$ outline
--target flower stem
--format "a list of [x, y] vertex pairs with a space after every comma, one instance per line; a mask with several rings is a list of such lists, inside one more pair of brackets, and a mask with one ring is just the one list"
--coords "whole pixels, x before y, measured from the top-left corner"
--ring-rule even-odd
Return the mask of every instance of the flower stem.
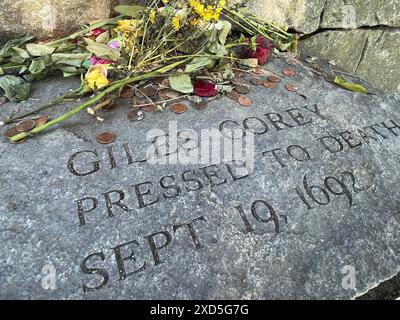
[[91, 105], [99, 101], [106, 95], [128, 84], [147, 79], [151, 78], [156, 77], [174, 68], [179, 65], [189, 60], [187, 58], [149, 73], [140, 75], [130, 78], [118, 81], [112, 84], [95, 96], [84, 103], [66, 113], [51, 121], [41, 126], [35, 128], [29, 131], [20, 133], [10, 138], [11, 142], [16, 142], [39, 133], [45, 130], [70, 118], [82, 111]]

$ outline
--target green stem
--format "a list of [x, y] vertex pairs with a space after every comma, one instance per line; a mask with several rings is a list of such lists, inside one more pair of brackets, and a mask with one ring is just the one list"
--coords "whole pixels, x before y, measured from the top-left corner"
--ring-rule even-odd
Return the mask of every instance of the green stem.
[[159, 76], [164, 73], [188, 61], [188, 59], [186, 59], [177, 62], [154, 71], [147, 74], [138, 75], [138, 76], [118, 81], [112, 84], [95, 96], [79, 106], [75, 108], [53, 120], [41, 126], [35, 128], [30, 131], [21, 133], [14, 136], [9, 139], [13, 142], [16, 142], [41, 132], [72, 117], [87, 108], [91, 105], [99, 101], [107, 94], [111, 93], [116, 90], [126, 85], [139, 81]]
[[51, 101], [32, 110], [12, 117], [8, 117], [2, 121], [5, 124], [9, 124], [29, 116], [32, 115], [49, 108], [50, 107], [73, 98], [83, 93], [81, 88], [80, 88], [76, 90]]

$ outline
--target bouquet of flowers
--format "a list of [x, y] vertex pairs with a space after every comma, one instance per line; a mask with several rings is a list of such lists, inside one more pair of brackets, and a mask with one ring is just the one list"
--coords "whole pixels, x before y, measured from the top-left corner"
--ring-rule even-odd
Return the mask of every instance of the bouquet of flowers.
[[[164, 87], [170, 87], [173, 91], [187, 96], [208, 97], [216, 96], [220, 92], [231, 92], [230, 80], [234, 77], [233, 71], [235, 67], [254, 68], [267, 62], [274, 50], [286, 51], [296, 46], [296, 36], [290, 34], [283, 28], [277, 26], [248, 12], [241, 5], [228, 5], [226, 0], [150, 0], [146, 6], [119, 6], [115, 9], [121, 16], [94, 23], [67, 37], [46, 43], [34, 42], [32, 36], [8, 41], [0, 49], [0, 92], [11, 101], [24, 101], [29, 95], [30, 85], [32, 81], [44, 78], [52, 71], [61, 71], [65, 77], [77, 75], [81, 77], [81, 86], [75, 90], [28, 112], [4, 119], [2, 124], [8, 124], [19, 120], [59, 103], [80, 98], [85, 95], [90, 96], [85, 102], [54, 119], [32, 129], [9, 137], [11, 141], [16, 142], [38, 133], [67, 119], [85, 110], [101, 121], [95, 112], [108, 106], [121, 95], [129, 97], [129, 90], [147, 87], [149, 81], [162, 81]], [[161, 111], [165, 107], [164, 103], [153, 101], [147, 94], [141, 94]]]

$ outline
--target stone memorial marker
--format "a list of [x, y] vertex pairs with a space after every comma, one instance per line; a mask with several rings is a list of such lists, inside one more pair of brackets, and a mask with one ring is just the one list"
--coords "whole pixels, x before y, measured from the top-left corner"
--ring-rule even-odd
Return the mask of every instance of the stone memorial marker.
[[[294, 77], [283, 76], [281, 71], [289, 66], [283, 61], [275, 59], [266, 66], [283, 78], [273, 89], [251, 84], [249, 96], [253, 105], [245, 107], [227, 98], [210, 102], [206, 110], [198, 110], [188, 105], [187, 113], [175, 114], [168, 107], [165, 112], [146, 112], [142, 121], [128, 121], [129, 108], [122, 100], [114, 111], [100, 114], [105, 120], [100, 124], [84, 112], [57, 128], [20, 144], [10, 144], [3, 137], [0, 146], [0, 297], [4, 299], [22, 298], [87, 299], [351, 299], [398, 273], [400, 264], [400, 123], [399, 100], [379, 92], [375, 95], [361, 95], [338, 88], [300, 66], [290, 66], [297, 71]], [[214, 163], [205, 160], [174, 164], [178, 154], [207, 154], [205, 140], [209, 132], [239, 141], [246, 140], [247, 162], [236, 160]], [[80, 80], [55, 78], [35, 84], [32, 99], [18, 105], [7, 103], [0, 108], [0, 114], [3, 118], [16, 108], [28, 108], [78, 85]], [[104, 146], [96, 141], [96, 135], [108, 131], [117, 135], [114, 143]], [[218, 155], [218, 144], [211, 144], [212, 154]], [[299, 91], [293, 92], [284, 89], [293, 83]], [[66, 109], [67, 105], [55, 108], [49, 114]], [[254, 158], [250, 152], [254, 141]]]

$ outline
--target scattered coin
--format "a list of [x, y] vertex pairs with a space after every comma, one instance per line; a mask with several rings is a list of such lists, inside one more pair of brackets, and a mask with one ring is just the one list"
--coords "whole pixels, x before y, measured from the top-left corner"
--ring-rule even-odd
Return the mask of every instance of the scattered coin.
[[24, 132], [29, 131], [36, 127], [36, 122], [33, 120], [24, 120], [16, 124], [16, 130], [19, 132]]
[[263, 74], [263, 68], [260, 66], [259, 66], [255, 68], [254, 73], [258, 75], [259, 75]]
[[263, 84], [263, 80], [259, 78], [253, 78], [249, 81], [254, 85], [261, 85]]
[[249, 98], [244, 96], [240, 96], [238, 99], [239, 104], [245, 107], [250, 107], [252, 104], [252, 100]]
[[235, 87], [235, 91], [239, 92], [241, 94], [245, 94], [249, 93], [250, 90], [248, 86], [243, 84], [244, 85], [236, 85]]
[[166, 91], [161, 91], [157, 93], [159, 94], [158, 95], [161, 101], [164, 101], [169, 99], [169, 97], [167, 95]]
[[187, 106], [185, 104], [181, 103], [174, 103], [176, 104], [171, 105], [171, 111], [172, 111], [177, 114], [182, 114], [186, 112], [187, 110]]
[[96, 137], [97, 142], [101, 144], [108, 144], [112, 143], [116, 140], [116, 136], [114, 133], [110, 132], [105, 132], [98, 134]]
[[324, 77], [325, 80], [330, 83], [334, 83], [335, 81], [335, 75], [328, 74], [327, 73]]
[[41, 126], [45, 124], [46, 122], [47, 124], [48, 119], [45, 117], [40, 117], [40, 118], [36, 120], [36, 126]]
[[202, 110], [208, 107], [208, 103], [204, 101], [200, 102], [194, 103], [192, 105], [194, 106], [192, 107], [198, 110]]
[[156, 106], [153, 104], [149, 105], [147, 105], [142, 108], [145, 112], [152, 112], [156, 110]]
[[236, 100], [240, 97], [240, 94], [236, 91], [230, 91], [232, 92], [227, 92], [226, 95], [229, 99]]
[[19, 133], [16, 128], [17, 127], [13, 127], [9, 129], [4, 132], [4, 137], [9, 138], [10, 138], [15, 135]]
[[107, 112], [111, 112], [118, 108], [118, 104], [114, 103], [112, 103], [108, 105], [103, 107], [101, 110]]
[[283, 74], [289, 77], [293, 77], [295, 75], [295, 71], [293, 69], [289, 68], [285, 68], [283, 71]]
[[290, 65], [294, 66], [298, 64], [297, 60], [293, 59], [286, 59], [286, 63], [289, 65]]
[[165, 96], [170, 99], [176, 99], [180, 97], [182, 95], [178, 92], [173, 90], [167, 90], [169, 91], [165, 91]]
[[267, 77], [268, 81], [275, 83], [277, 83], [281, 82], [281, 78], [277, 76], [272, 75]]
[[236, 77], [242, 77], [246, 74], [244, 72], [237, 70], [235, 70], [234, 73]]
[[120, 97], [124, 99], [128, 99], [133, 97], [135, 93], [133, 88], [128, 86], [126, 86], [121, 90]]
[[243, 79], [237, 76], [231, 79], [231, 83], [236, 86], [241, 85], [245, 84], [244, 83]]
[[275, 89], [277, 85], [277, 83], [272, 83], [274, 82], [266, 81], [268, 82], [264, 82], [263, 85], [265, 88], [271, 89]]
[[299, 89], [296, 85], [292, 84], [287, 84], [285, 87], [288, 91], [293, 92], [297, 92]]
[[129, 112], [127, 116], [129, 120], [135, 122], [142, 121], [144, 119], [145, 115], [143, 111], [139, 110], [133, 110]]
[[158, 91], [155, 86], [149, 85], [151, 86], [148, 86], [140, 90], [148, 97], [154, 97], [157, 93]]

